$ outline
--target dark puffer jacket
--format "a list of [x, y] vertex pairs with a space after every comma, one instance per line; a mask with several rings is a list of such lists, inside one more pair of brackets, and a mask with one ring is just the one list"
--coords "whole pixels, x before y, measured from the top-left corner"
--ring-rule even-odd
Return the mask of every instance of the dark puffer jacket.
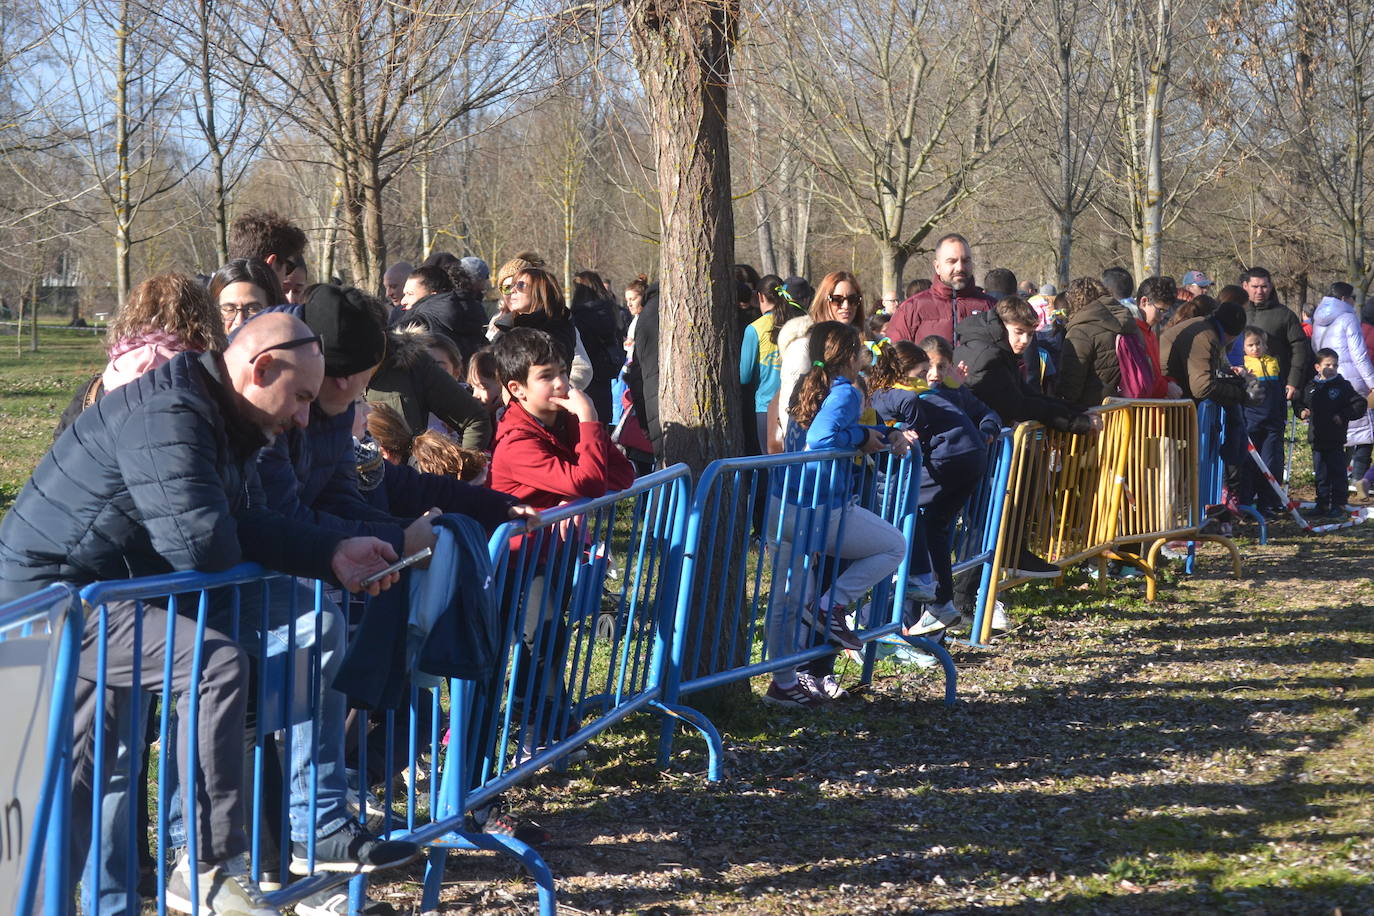
[[331, 579], [330, 560], [341, 535], [289, 520], [268, 509], [252, 457], [267, 442], [259, 429], [238, 416], [218, 356], [185, 353], [101, 398], [74, 421], [40, 463], [0, 526], [0, 602], [60, 581], [79, 586], [93, 582], [187, 570], [220, 571], [248, 559], [290, 574]]
[[404, 546], [404, 522], [378, 509], [359, 494], [352, 436], [353, 407], [334, 417], [326, 416], [317, 403], [312, 405], [309, 425], [304, 430], [293, 429], [259, 452], [256, 462], [265, 493], [274, 508], [288, 517], [310, 522], [348, 536], [369, 535], [388, 541], [399, 554]]
[[353, 407], [334, 417], [327, 416], [316, 403], [312, 407], [310, 425], [304, 430], [293, 430], [259, 453], [257, 461], [264, 489], [271, 505], [282, 514], [351, 536], [370, 535], [389, 541], [399, 554], [404, 545], [404, 527], [432, 507], [477, 517], [490, 531], [506, 520], [512, 499], [483, 487], [476, 487], [454, 480], [388, 465], [385, 472], [388, 482], [404, 477], [411, 491], [381, 504], [360, 493], [352, 428], [354, 415]]
[[1068, 318], [1056, 381], [1056, 394], [1071, 404], [1085, 408], [1100, 405], [1105, 397], [1115, 397], [1119, 392], [1121, 371], [1116, 349], [1118, 336], [1125, 335], [1137, 338], [1143, 351], [1145, 345], [1132, 314], [1113, 298], [1103, 297], [1080, 308]]
[[961, 342], [954, 354], [954, 363], [967, 366], [966, 387], [1009, 426], [1027, 420], [1037, 421], [1055, 430], [1084, 433], [1092, 428], [1089, 418], [1065, 401], [1042, 394], [1039, 388], [1040, 359], [1031, 359], [1027, 368], [1022, 359], [1012, 352], [1005, 328], [995, 311], [989, 310], [971, 316], [960, 323], [958, 329]]
[[465, 361], [475, 352], [486, 344], [485, 336], [487, 317], [480, 300], [460, 297], [452, 290], [433, 294], [419, 301], [409, 310], [399, 311], [394, 314], [391, 323], [395, 327], [421, 326], [432, 333], [446, 337], [458, 347]]
[[1272, 296], [1269, 301], [1260, 307], [1246, 302], [1247, 324], [1261, 328], [1266, 332], [1268, 354], [1278, 359], [1281, 377], [1287, 384], [1300, 392], [1312, 375], [1312, 348], [1299, 316]]
[[439, 366], [414, 336], [393, 330], [388, 333], [387, 358], [369, 384], [367, 398], [370, 402], [386, 404], [398, 412], [405, 420], [412, 433], [417, 435], [428, 427], [431, 412], [460, 436], [465, 447], [486, 451], [491, 439], [491, 419], [485, 408], [467, 388]]

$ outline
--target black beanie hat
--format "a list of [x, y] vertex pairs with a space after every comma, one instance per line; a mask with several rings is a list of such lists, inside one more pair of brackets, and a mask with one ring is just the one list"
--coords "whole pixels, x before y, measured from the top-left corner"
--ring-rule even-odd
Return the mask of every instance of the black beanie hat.
[[321, 339], [321, 346], [325, 359], [325, 373], [327, 377], [346, 377], [378, 365], [384, 357], [386, 341], [385, 330], [369, 303], [369, 297], [359, 289], [322, 284], [312, 288], [302, 310], [302, 319]]
[[1237, 336], [1244, 330], [1247, 320], [1246, 312], [1242, 306], [1233, 302], [1223, 302], [1218, 305], [1212, 316], [1218, 323], [1226, 334], [1232, 336]]

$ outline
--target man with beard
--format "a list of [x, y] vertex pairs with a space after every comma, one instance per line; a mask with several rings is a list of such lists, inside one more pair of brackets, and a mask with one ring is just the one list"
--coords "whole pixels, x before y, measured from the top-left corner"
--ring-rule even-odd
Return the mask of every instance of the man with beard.
[[969, 243], [962, 235], [951, 233], [940, 238], [935, 245], [934, 272], [931, 288], [916, 294], [901, 304], [885, 330], [890, 340], [919, 342], [932, 334], [952, 341], [956, 341], [955, 326], [971, 315], [991, 309], [996, 301], [974, 283], [974, 265]]

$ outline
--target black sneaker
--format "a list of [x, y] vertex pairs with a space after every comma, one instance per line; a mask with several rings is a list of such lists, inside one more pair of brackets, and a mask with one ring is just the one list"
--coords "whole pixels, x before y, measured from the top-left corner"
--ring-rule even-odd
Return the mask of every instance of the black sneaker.
[[1032, 553], [1029, 549], [1023, 548], [1011, 570], [1012, 576], [1022, 578], [1058, 578], [1062, 573], [1061, 568], [1048, 562]]
[[[315, 872], [365, 873], [401, 865], [414, 859], [420, 851], [418, 844], [406, 841], [381, 839], [368, 831], [357, 821], [350, 817], [341, 828], [328, 836], [317, 838], [315, 845]], [[293, 841], [290, 872], [297, 875], [310, 875], [307, 844]]]

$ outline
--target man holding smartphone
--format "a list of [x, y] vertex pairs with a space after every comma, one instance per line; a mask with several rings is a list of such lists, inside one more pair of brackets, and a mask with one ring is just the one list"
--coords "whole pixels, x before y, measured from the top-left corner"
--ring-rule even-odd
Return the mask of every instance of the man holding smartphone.
[[[220, 571], [248, 559], [285, 573], [324, 579], [357, 591], [362, 579], [397, 559], [392, 545], [373, 537], [350, 537], [286, 518], [266, 507], [252, 457], [271, 439], [304, 422], [323, 378], [324, 362], [317, 337], [297, 319], [277, 313], [256, 320], [221, 354], [184, 353], [97, 402], [58, 438], [0, 525], [0, 602], [23, 595], [58, 581], [80, 587], [92, 582], [185, 570]], [[179, 753], [185, 773], [188, 742], [198, 741], [198, 862], [180, 861], [169, 881], [168, 897], [189, 909], [190, 868], [198, 871], [199, 907], [205, 912], [274, 913], [247, 874], [242, 745], [247, 697], [247, 666], [244, 651], [213, 629], [205, 637], [199, 694], [200, 728], [181, 728]], [[139, 609], [132, 601], [108, 604], [105, 632], [106, 682], [118, 704], [134, 686], [160, 687], [166, 656], [172, 656], [173, 684], [186, 723], [196, 647], [195, 626], [182, 624], [166, 644], [166, 610], [143, 605], [141, 653], [134, 657]], [[87, 627], [76, 693], [73, 780], [73, 863], [83, 862], [89, 838], [96, 706], [95, 644], [102, 628]], [[397, 581], [391, 575], [368, 588], [374, 595]], [[105, 887], [122, 898], [123, 888]]]

